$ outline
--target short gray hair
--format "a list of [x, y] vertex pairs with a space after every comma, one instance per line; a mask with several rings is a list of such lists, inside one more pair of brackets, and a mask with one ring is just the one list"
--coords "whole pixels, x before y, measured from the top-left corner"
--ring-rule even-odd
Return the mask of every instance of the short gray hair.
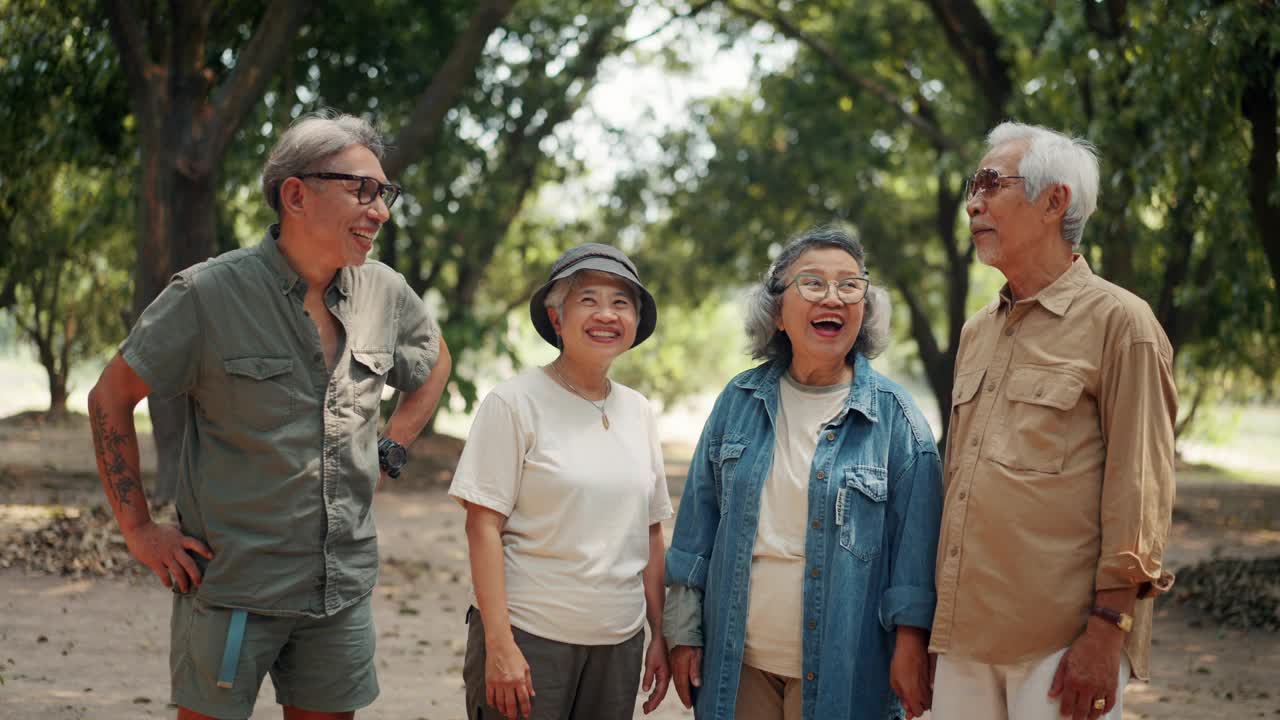
[[261, 181], [263, 193], [269, 206], [279, 214], [280, 208], [279, 195], [280, 187], [286, 179], [313, 170], [320, 162], [354, 145], [366, 146], [380, 161], [386, 148], [380, 131], [363, 118], [326, 109], [300, 116], [280, 138], [270, 152], [263, 169]]
[[1026, 196], [1034, 201], [1046, 187], [1060, 184], [1070, 187], [1070, 202], [1062, 222], [1062, 236], [1075, 248], [1079, 248], [1087, 220], [1096, 209], [1099, 185], [1099, 166], [1097, 149], [1085, 139], [1070, 136], [1041, 126], [1006, 121], [991, 130], [987, 138], [988, 149], [994, 149], [1012, 142], [1026, 142], [1028, 146], [1019, 163], [1018, 174], [1025, 177], [1024, 186]]
[[[563, 317], [563, 305], [568, 296], [580, 283], [584, 279], [590, 276], [602, 276], [619, 277], [603, 271], [589, 270], [579, 270], [568, 276], [555, 281], [545, 297], [544, 306], [549, 309], [554, 309], [558, 317]], [[639, 314], [641, 300], [640, 294], [630, 281], [623, 280], [628, 293]]]
[[[865, 273], [867, 269], [864, 250], [860, 242], [836, 226], [819, 226], [790, 239], [758, 283], [751, 288], [746, 299], [745, 327], [750, 355], [756, 359], [790, 361], [792, 354], [791, 340], [777, 328], [784, 293], [788, 287], [786, 279], [794, 262], [807, 251], [817, 248], [836, 248], [844, 251], [854, 258]], [[845, 358], [846, 364], [852, 366], [858, 353], [873, 359], [887, 347], [889, 336], [888, 318], [880, 315], [888, 312], [887, 296], [872, 286], [862, 301], [865, 305], [863, 322], [853, 346]]]

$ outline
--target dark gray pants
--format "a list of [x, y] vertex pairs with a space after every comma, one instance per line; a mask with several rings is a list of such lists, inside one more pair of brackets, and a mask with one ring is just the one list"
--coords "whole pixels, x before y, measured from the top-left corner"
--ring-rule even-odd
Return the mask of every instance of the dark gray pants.
[[[529, 665], [536, 696], [531, 699], [532, 714], [527, 720], [630, 720], [633, 716], [640, 678], [644, 645], [644, 630], [620, 644], [596, 646], [568, 644], [539, 637], [512, 627], [514, 639]], [[468, 720], [502, 720], [504, 716], [488, 704], [485, 697], [485, 639], [480, 613], [473, 608], [468, 611], [468, 638], [463, 669]]]

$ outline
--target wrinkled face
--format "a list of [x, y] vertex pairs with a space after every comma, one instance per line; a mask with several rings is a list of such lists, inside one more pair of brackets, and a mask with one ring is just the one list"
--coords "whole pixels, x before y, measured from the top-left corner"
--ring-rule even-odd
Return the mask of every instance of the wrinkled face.
[[[316, 255], [334, 268], [363, 265], [373, 245], [373, 241], [381, 225], [389, 219], [389, 209], [380, 197], [368, 204], [361, 204], [357, 195], [360, 183], [355, 181], [309, 178], [302, 181], [306, 193], [304, 219], [306, 234]], [[330, 172], [372, 177], [385, 183], [387, 179], [377, 157], [365, 146], [353, 145], [327, 159], [318, 170]]]
[[639, 313], [633, 289], [626, 280], [609, 273], [582, 270], [575, 278], [574, 286], [565, 298], [560, 316], [553, 307], [547, 309], [553, 326], [562, 339], [564, 355], [572, 359], [590, 363], [608, 363], [630, 348], [635, 340]]
[[[792, 345], [793, 362], [826, 365], [842, 363], [854, 344], [860, 331], [865, 311], [865, 299], [857, 304], [845, 305], [831, 287], [820, 302], [811, 302], [803, 298], [793, 283], [789, 284], [783, 292], [777, 328], [786, 333]], [[797, 275], [803, 273], [815, 275], [830, 281], [838, 281], [863, 275], [863, 271], [857, 260], [840, 248], [814, 248], [800, 255], [787, 270], [783, 282], [792, 283]]]
[[[970, 231], [980, 261], [1003, 271], [1029, 256], [1045, 231], [1042, 206], [1048, 193], [1041, 193], [1041, 202], [1031, 202], [1025, 193], [1025, 181], [1001, 180], [998, 187], [988, 191], [977, 193], [967, 201], [966, 211], [970, 219]], [[1027, 148], [1026, 142], [1011, 142], [993, 149], [980, 163], [980, 167], [994, 169], [1002, 176], [1019, 175], [1019, 164]]]

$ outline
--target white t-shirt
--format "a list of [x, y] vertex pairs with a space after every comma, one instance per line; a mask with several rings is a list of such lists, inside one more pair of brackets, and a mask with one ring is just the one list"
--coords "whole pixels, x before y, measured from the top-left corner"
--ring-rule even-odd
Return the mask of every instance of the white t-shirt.
[[540, 637], [580, 645], [618, 644], [642, 629], [646, 612], [641, 573], [649, 561], [649, 527], [672, 516], [655, 417], [645, 397], [615, 381], [604, 406], [611, 426], [605, 430], [598, 409], [558, 384], [541, 368], [532, 368], [499, 385], [481, 402], [449, 490], [451, 497], [489, 508], [508, 516], [502, 538], [508, 608], [512, 625]]
[[793, 380], [788, 373], [781, 377], [774, 453], [770, 473], [763, 486], [757, 533], [753, 551], [747, 624], [743, 660], [744, 664], [785, 677], [799, 678], [802, 674], [803, 590], [805, 566], [805, 539], [808, 521], [809, 475], [822, 428], [841, 411], [849, 394], [850, 384], [818, 387], [801, 385]]

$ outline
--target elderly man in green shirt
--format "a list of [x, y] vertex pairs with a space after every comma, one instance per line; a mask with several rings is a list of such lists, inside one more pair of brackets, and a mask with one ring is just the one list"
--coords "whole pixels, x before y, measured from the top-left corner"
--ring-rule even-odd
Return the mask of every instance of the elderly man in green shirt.
[[[405, 461], [404, 448], [416, 437], [436, 407], [450, 370], [450, 356], [434, 319], [400, 273], [365, 258], [401, 189], [388, 181], [379, 162], [384, 148], [379, 132], [358, 117], [324, 113], [300, 119], [282, 136], [267, 159], [262, 178], [263, 193], [279, 218], [256, 247], [231, 251], [178, 273], [140, 318], [90, 394], [89, 407], [101, 479], [131, 553], [175, 590], [171, 626], [170, 680], [179, 720], [250, 717], [263, 677], [270, 671], [286, 720], [350, 719], [378, 696], [370, 592], [377, 578], [378, 558], [371, 503], [382, 473], [395, 478]], [[150, 394], [186, 397], [187, 414], [176, 502], [179, 526], [154, 523], [141, 487], [133, 408]], [[401, 390], [401, 401], [379, 438], [379, 400], [386, 384]]]

